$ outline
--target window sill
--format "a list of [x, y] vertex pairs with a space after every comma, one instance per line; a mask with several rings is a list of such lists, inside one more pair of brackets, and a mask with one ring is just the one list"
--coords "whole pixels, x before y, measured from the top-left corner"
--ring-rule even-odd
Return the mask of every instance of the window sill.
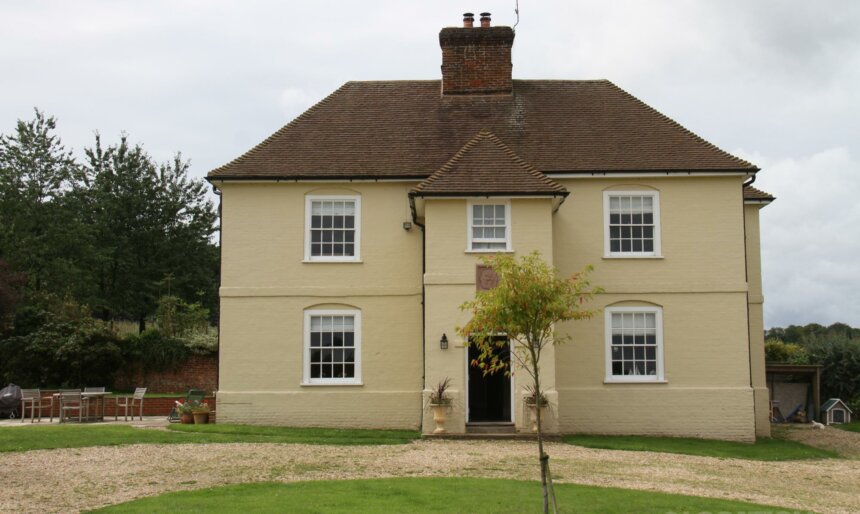
[[466, 249], [463, 253], [470, 254], [496, 254], [500, 253], [511, 254], [516, 253], [511, 249], [480, 249], [476, 250]]
[[359, 263], [363, 263], [363, 260], [359, 259], [341, 260], [326, 260], [304, 259], [300, 262], [304, 263], [321, 264], [319, 263], [326, 264], [332, 264], [353, 263], [357, 264]]
[[347, 382], [317, 383], [313, 383], [304, 382], [300, 383], [300, 387], [363, 387], [364, 384], [361, 382]]
[[663, 255], [643, 255], [632, 254], [628, 255], [604, 255], [602, 259], [664, 259]]
[[663, 379], [628, 379], [606, 378], [602, 383], [610, 385], [621, 384], [667, 384], [669, 380]]

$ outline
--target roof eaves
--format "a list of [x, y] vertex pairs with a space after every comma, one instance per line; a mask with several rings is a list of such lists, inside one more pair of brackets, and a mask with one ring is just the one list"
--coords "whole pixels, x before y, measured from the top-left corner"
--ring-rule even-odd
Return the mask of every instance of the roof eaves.
[[759, 167], [720, 148], [688, 129], [672, 118], [654, 108], [643, 101], [607, 79], [608, 84], [658, 117], [666, 121], [686, 135], [695, 141], [717, 151], [727, 157], [740, 164], [742, 169], [760, 171]]
[[231, 161], [210, 171], [207, 176], [217, 177], [219, 173], [226, 171], [256, 154], [262, 148], [310, 116], [316, 111], [326, 104], [333, 98], [352, 85], [353, 81], [348, 81], [288, 123], [273, 133], [268, 137], [245, 153]]

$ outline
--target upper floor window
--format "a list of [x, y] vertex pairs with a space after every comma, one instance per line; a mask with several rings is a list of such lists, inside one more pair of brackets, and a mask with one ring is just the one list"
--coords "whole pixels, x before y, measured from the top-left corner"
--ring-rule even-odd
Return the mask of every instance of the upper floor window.
[[361, 361], [360, 357], [361, 325], [361, 313], [357, 310], [305, 310], [304, 375], [306, 384], [361, 384]]
[[305, 248], [305, 260], [314, 261], [360, 261], [360, 196], [306, 196]]
[[659, 192], [654, 191], [604, 191], [604, 225], [605, 247], [604, 253], [606, 257], [657, 257], [661, 256], [660, 239]]
[[656, 382], [664, 380], [663, 360], [662, 309], [658, 307], [637, 306], [635, 307], [609, 307], [605, 308], [606, 324], [606, 381], [639, 382]]
[[511, 251], [510, 228], [510, 206], [509, 202], [501, 203], [469, 203], [468, 204], [468, 251]]

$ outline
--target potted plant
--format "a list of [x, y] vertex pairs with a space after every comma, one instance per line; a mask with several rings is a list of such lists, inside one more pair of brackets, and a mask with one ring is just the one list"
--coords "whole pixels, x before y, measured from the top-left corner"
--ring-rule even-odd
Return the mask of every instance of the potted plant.
[[207, 424], [209, 419], [210, 408], [208, 404], [205, 402], [194, 401], [196, 402], [192, 402], [191, 409], [193, 416], [194, 424]]
[[[548, 404], [548, 401], [545, 395], [541, 392], [539, 399], [534, 388], [535, 387], [529, 385], [525, 387], [527, 394], [524, 398], [525, 405], [528, 407], [532, 432], [537, 432], [537, 408], [545, 409]], [[543, 411], [541, 411], [543, 418]]]
[[447, 393], [451, 383], [451, 378], [446, 378], [437, 384], [436, 388], [430, 393], [430, 400], [429, 404], [433, 411], [433, 417], [436, 427], [433, 432], [435, 434], [442, 434], [447, 432], [444, 425], [447, 419], [447, 411], [452, 401], [451, 397]]
[[194, 418], [192, 409], [192, 405], [188, 402], [184, 403], [176, 400], [176, 407], [180, 415], [180, 420], [181, 424], [194, 424]]

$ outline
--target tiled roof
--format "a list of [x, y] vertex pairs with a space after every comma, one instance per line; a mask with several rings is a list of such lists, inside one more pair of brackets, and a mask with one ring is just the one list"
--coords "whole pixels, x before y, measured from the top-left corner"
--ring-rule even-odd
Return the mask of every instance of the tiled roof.
[[513, 95], [440, 95], [440, 81], [349, 82], [242, 156], [210, 173], [208, 178], [426, 178], [439, 169], [480, 130], [487, 127], [524, 160], [545, 173], [611, 171], [757, 171], [754, 165], [715, 147], [608, 81], [543, 81], [515, 80]]
[[751, 186], [745, 186], [743, 189], [743, 194], [744, 200], [763, 201], [771, 201], [775, 200], [775, 197], [769, 193], [763, 191], [755, 188]]
[[411, 195], [418, 196], [462, 195], [474, 194], [519, 195], [527, 194], [555, 196], [566, 196], [567, 192], [565, 188], [522, 160], [496, 136], [487, 129], [483, 129], [467, 143], [446, 163], [438, 170], [412, 190]]

